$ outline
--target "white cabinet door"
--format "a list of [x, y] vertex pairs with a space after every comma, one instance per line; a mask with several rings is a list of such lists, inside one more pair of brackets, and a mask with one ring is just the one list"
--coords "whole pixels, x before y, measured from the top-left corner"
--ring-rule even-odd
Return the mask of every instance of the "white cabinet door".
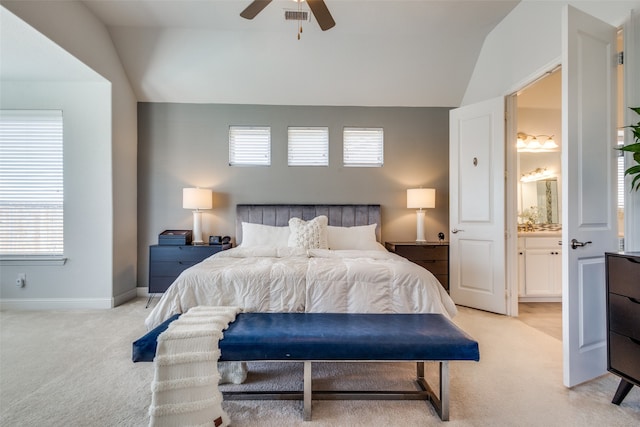
[[561, 296], [561, 259], [560, 250], [553, 248], [547, 248], [543, 249], [526, 249], [525, 286], [525, 296], [557, 297]]

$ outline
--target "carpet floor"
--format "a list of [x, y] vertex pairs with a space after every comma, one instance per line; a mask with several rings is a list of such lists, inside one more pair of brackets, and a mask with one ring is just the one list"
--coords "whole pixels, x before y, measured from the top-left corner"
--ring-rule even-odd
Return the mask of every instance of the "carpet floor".
[[[0, 426], [145, 426], [149, 423], [148, 409], [151, 397], [150, 385], [153, 374], [152, 363], [131, 363], [131, 343], [145, 333], [143, 321], [149, 311], [145, 307], [146, 299], [140, 298], [110, 310], [38, 311], [0, 311]], [[451, 426], [640, 426], [640, 390], [635, 386], [620, 407], [610, 403], [618, 383], [617, 377], [609, 374], [569, 390], [562, 385], [562, 346], [560, 340], [516, 319], [461, 307], [455, 322], [480, 343], [481, 362], [459, 362], [450, 364]], [[226, 401], [222, 404], [235, 426], [426, 426], [443, 424], [428, 403], [418, 401], [313, 401], [313, 421], [303, 422], [301, 417], [302, 405], [301, 401]], [[314, 363], [314, 387], [410, 389], [416, 366], [411, 363]], [[264, 389], [275, 387], [282, 389], [302, 389], [302, 363], [252, 363], [245, 387]], [[429, 376], [436, 377], [436, 364], [428, 364]]]

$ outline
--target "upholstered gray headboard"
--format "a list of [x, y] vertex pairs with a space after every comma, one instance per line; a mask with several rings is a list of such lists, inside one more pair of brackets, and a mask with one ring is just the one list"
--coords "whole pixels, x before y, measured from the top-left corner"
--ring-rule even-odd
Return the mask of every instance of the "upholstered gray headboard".
[[242, 222], [255, 223], [276, 226], [287, 226], [289, 219], [296, 217], [305, 220], [310, 220], [320, 215], [327, 215], [329, 225], [346, 227], [376, 224], [376, 239], [381, 242], [381, 224], [380, 205], [364, 205], [360, 204], [342, 205], [277, 204], [239, 204], [236, 208], [236, 243], [240, 244], [242, 240]]

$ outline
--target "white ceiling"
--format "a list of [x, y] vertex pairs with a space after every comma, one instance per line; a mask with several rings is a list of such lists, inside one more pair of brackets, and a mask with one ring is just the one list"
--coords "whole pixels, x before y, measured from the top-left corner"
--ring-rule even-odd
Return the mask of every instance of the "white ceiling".
[[106, 25], [139, 101], [295, 105], [424, 106], [459, 106], [486, 35], [515, 7], [519, 0], [325, 0], [337, 26], [323, 33], [314, 21], [304, 23], [301, 40], [297, 40], [297, 23], [284, 21], [284, 9], [295, 9], [297, 5], [293, 0], [274, 0], [251, 22], [238, 15], [253, 0], [81, 0]]
[[519, 2], [502, 0], [495, 1], [341, 0], [325, 0], [337, 26], [323, 33], [315, 21], [304, 23], [301, 40], [297, 40], [297, 23], [284, 20], [284, 9], [295, 9], [298, 5], [291, 0], [274, 0], [254, 20], [245, 20], [238, 15], [252, 0], [138, 0], [134, 1], [84, 0], [86, 4], [107, 26], [139, 101], [173, 102], [314, 105], [454, 106], [460, 104], [485, 36]]

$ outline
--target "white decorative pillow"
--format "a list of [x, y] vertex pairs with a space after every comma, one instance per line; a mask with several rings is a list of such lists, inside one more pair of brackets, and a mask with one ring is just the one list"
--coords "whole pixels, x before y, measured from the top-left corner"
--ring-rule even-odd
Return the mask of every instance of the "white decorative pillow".
[[249, 247], [264, 246], [273, 247], [287, 247], [288, 245], [290, 230], [288, 226], [279, 227], [253, 223], [242, 222], [242, 238], [241, 247]]
[[363, 226], [343, 227], [328, 226], [327, 229], [329, 250], [380, 250], [381, 246], [377, 241], [375, 232], [377, 224]]
[[305, 221], [299, 218], [291, 218], [289, 221], [290, 234], [288, 244], [291, 247], [301, 247], [307, 249], [328, 249], [327, 238], [327, 230], [328, 218], [323, 215], [315, 218], [309, 221]]

